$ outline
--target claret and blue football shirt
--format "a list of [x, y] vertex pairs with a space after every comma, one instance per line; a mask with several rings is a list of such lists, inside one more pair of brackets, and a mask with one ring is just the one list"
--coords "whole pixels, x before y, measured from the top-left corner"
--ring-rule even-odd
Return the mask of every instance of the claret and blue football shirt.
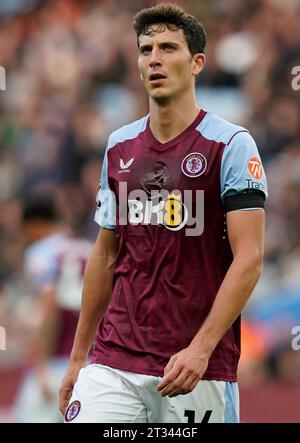
[[[166, 143], [160, 143], [152, 134], [149, 123], [149, 115], [114, 132], [109, 138], [102, 169], [101, 181], [95, 220], [102, 228], [115, 229], [119, 245], [114, 273], [112, 299], [105, 315], [99, 325], [94, 346], [93, 363], [99, 363], [120, 369], [148, 375], [163, 376], [164, 369], [170, 357], [189, 345], [209, 313], [220, 286], [233, 259], [226, 228], [226, 212], [237, 209], [251, 210], [261, 208], [267, 195], [266, 178], [255, 142], [247, 130], [242, 127], [234, 125], [211, 113], [201, 110], [192, 124], [178, 136]], [[240, 317], [226, 333], [212, 354], [203, 379], [230, 381], [236, 381], [238, 360], [240, 355]]]

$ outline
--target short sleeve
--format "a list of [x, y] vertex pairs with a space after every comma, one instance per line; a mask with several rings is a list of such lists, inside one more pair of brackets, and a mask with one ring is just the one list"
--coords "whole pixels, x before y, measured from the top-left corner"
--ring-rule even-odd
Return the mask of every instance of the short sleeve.
[[115, 229], [116, 225], [116, 200], [114, 192], [110, 189], [109, 185], [108, 176], [108, 152], [110, 145], [110, 139], [106, 150], [102, 166], [102, 170], [99, 189], [96, 199], [97, 206], [94, 219], [98, 225], [104, 228], [109, 229]]
[[223, 204], [225, 198], [241, 194], [252, 194], [256, 193], [262, 194], [265, 200], [268, 197], [267, 182], [259, 153], [255, 142], [251, 135], [245, 130], [234, 135], [226, 146], [223, 153], [221, 165], [221, 174], [220, 178], [221, 186], [221, 197]]

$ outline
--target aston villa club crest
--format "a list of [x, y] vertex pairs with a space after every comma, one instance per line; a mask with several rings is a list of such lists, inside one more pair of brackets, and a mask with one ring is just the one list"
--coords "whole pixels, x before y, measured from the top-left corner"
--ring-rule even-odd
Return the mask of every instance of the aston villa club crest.
[[81, 403], [78, 401], [73, 401], [68, 407], [65, 414], [65, 421], [68, 422], [74, 420], [79, 413], [81, 408]]
[[207, 167], [207, 161], [203, 154], [195, 152], [194, 153], [188, 154], [183, 160], [181, 166], [182, 171], [186, 176], [191, 177], [198, 177], [204, 173]]

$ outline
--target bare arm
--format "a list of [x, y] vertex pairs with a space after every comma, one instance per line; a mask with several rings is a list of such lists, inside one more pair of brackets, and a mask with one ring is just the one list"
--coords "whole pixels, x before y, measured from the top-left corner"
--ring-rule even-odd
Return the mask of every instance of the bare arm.
[[209, 359], [213, 351], [226, 332], [240, 314], [259, 278], [262, 266], [264, 243], [264, 210], [244, 211], [240, 210], [229, 212], [227, 216], [227, 226], [229, 239], [233, 254], [233, 260], [220, 287], [210, 312], [203, 324], [189, 346], [172, 357], [165, 369], [165, 377], [158, 387], [163, 396], [167, 395], [174, 396], [191, 392], [196, 386], [207, 368]]
[[68, 370], [61, 387], [60, 392], [60, 408], [63, 414], [65, 410], [68, 402], [70, 398], [80, 370], [85, 365], [88, 354], [91, 348], [98, 324], [104, 315], [110, 301], [112, 293], [112, 282], [115, 262], [117, 251], [117, 240], [114, 230], [100, 229], [99, 234], [94, 247], [87, 263], [84, 279], [83, 295], [80, 316], [76, 332]]
[[193, 345], [197, 347], [204, 339], [207, 346], [207, 352], [211, 354], [225, 333], [240, 314], [255, 286], [261, 273], [263, 256], [264, 210], [241, 211], [232, 211], [227, 214], [227, 226], [229, 239], [234, 258], [232, 263], [220, 287], [216, 298], [212, 308], [206, 320], [192, 342]]

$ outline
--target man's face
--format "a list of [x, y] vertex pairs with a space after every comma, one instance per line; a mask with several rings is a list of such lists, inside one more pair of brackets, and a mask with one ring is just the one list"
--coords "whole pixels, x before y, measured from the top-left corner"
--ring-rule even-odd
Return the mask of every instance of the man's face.
[[194, 81], [195, 77], [199, 72], [199, 63], [196, 62], [197, 56], [192, 57], [185, 37], [181, 29], [174, 31], [167, 28], [162, 32], [155, 32], [156, 24], [150, 28], [154, 31], [149, 35], [141, 35], [139, 39], [139, 53], [138, 64], [141, 78], [150, 97], [157, 101], [171, 98], [194, 87]]

